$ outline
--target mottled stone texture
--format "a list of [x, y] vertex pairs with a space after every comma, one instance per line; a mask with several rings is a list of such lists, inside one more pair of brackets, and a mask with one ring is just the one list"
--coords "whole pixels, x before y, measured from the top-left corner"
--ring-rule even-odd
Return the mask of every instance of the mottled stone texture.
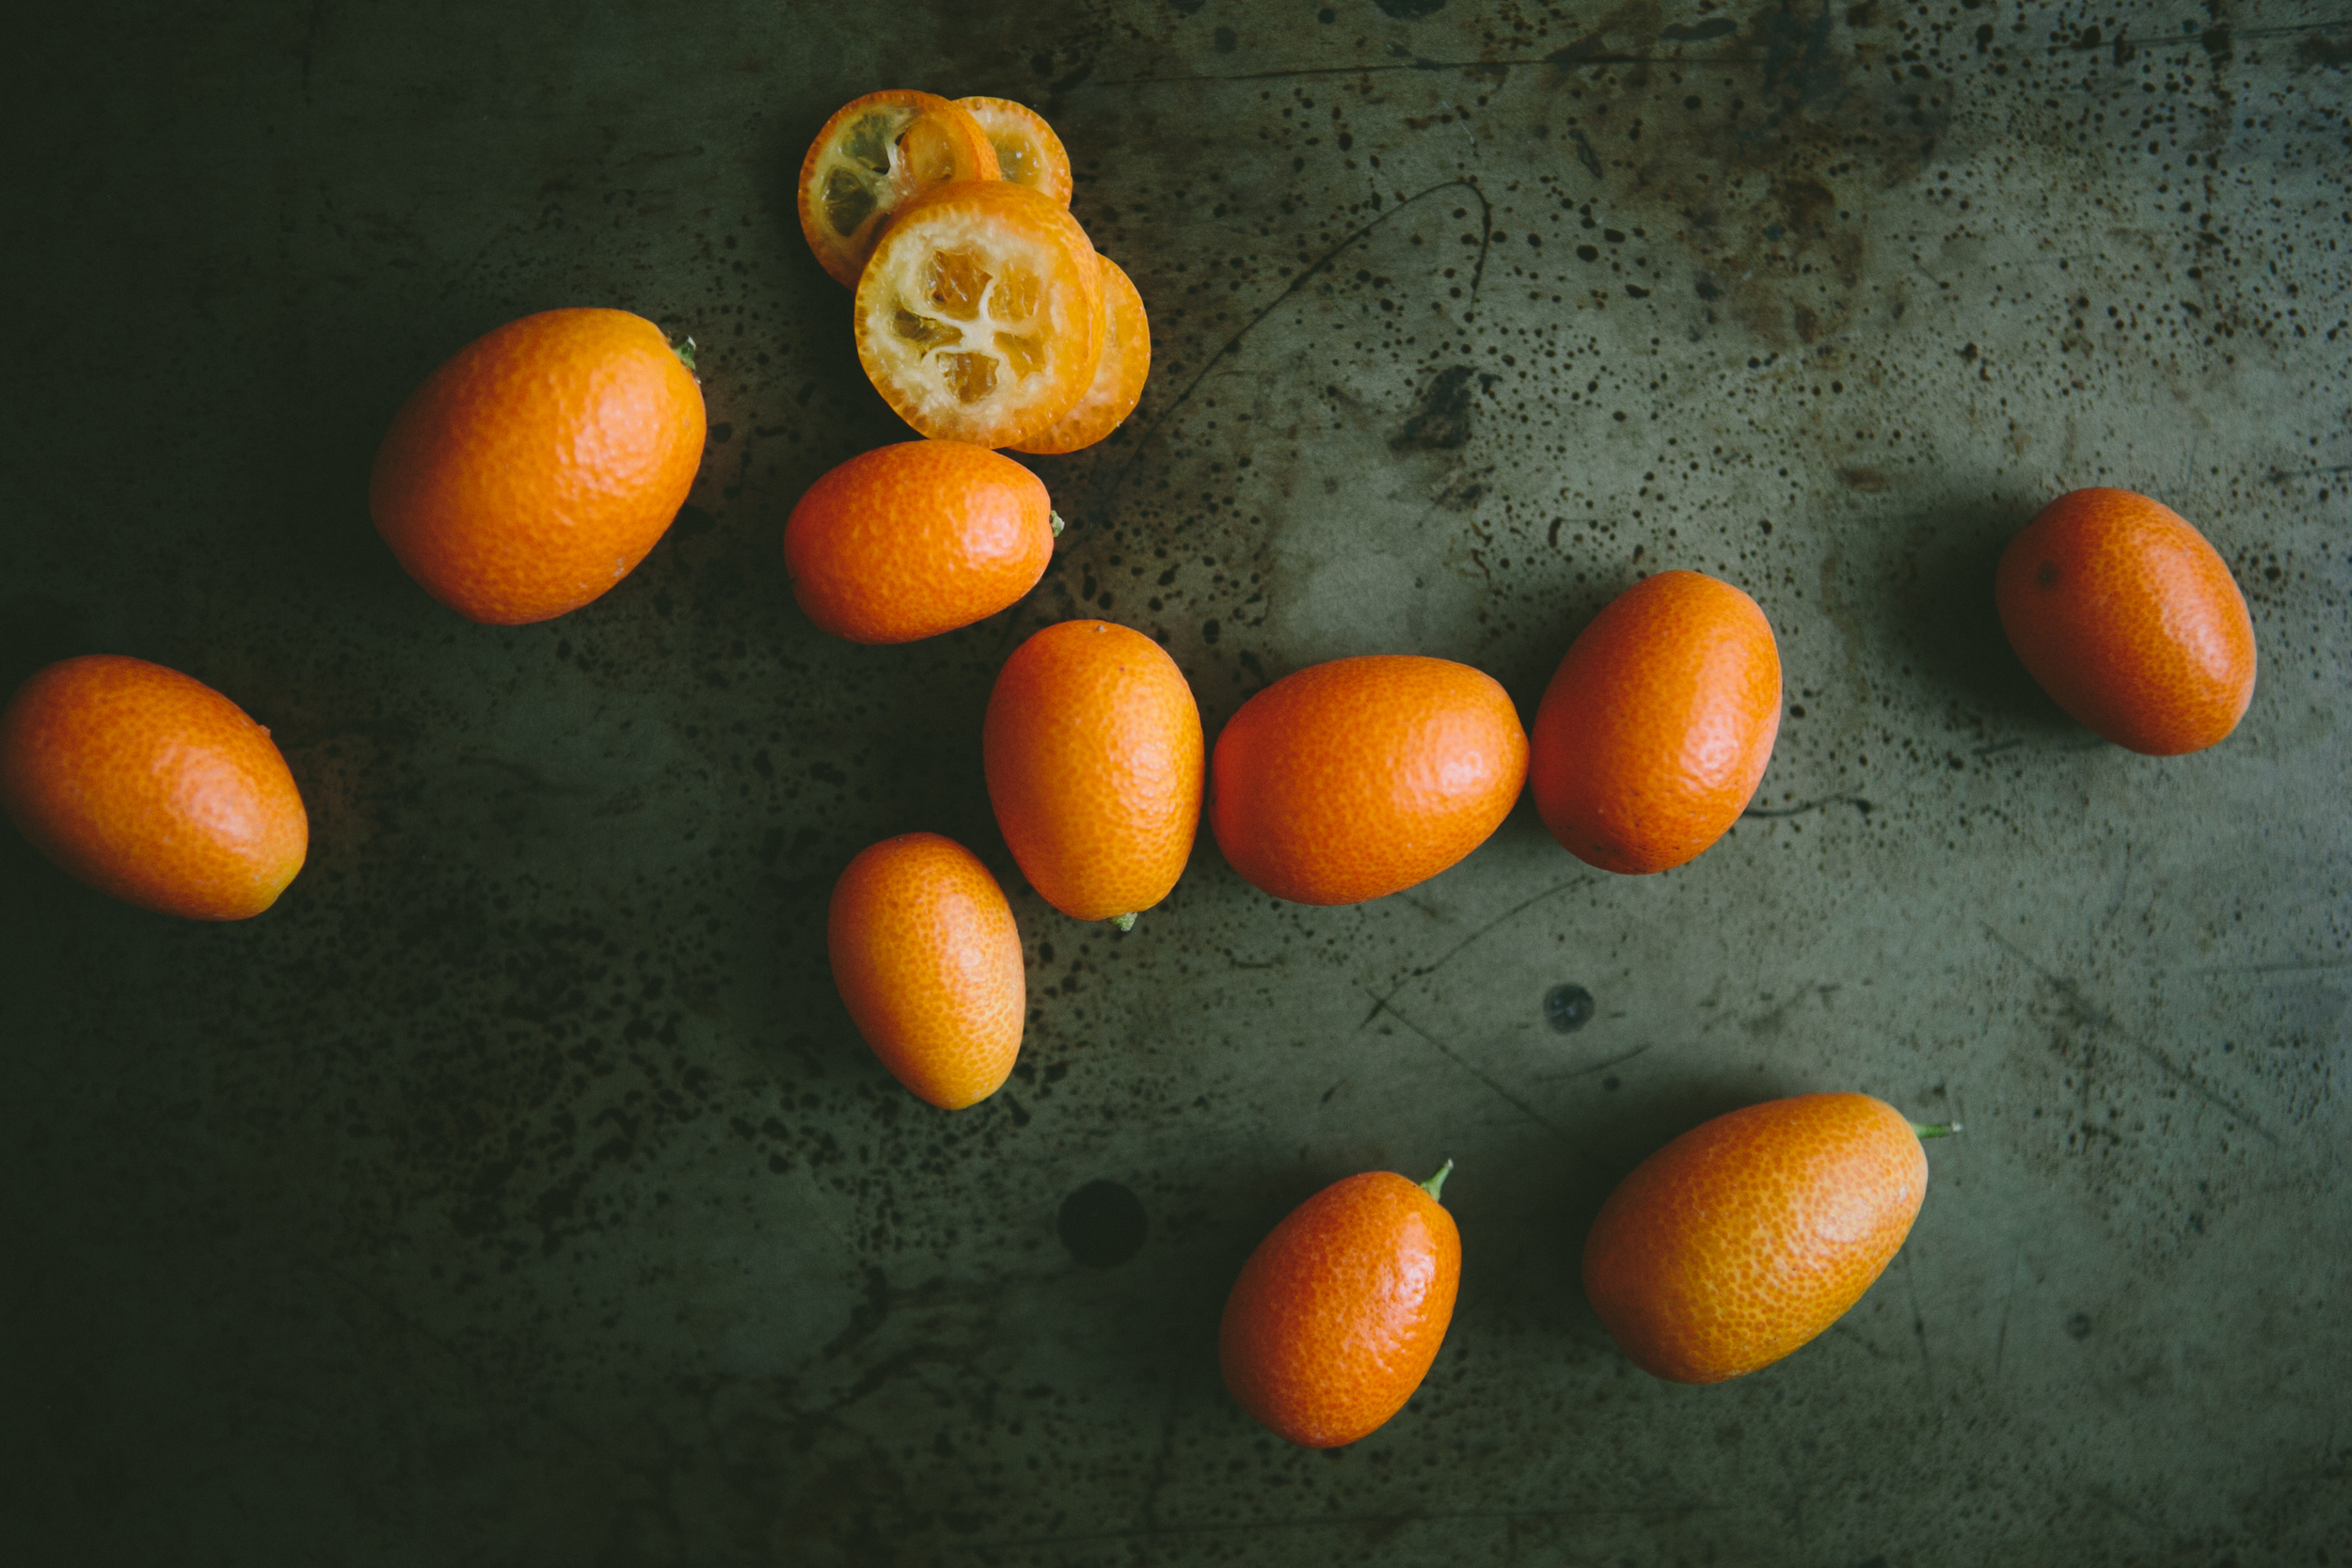
[[[2344, 1563], [2352, 1528], [2346, 1307], [2347, 766], [2352, 382], [2347, 18], [2318, 5], [1453, 4], [563, 5], [64, 5], [14, 24], [0, 490], [0, 679], [81, 651], [135, 653], [198, 675], [273, 727], [310, 803], [311, 863], [276, 911], [242, 926], [182, 925], [103, 901], [0, 837], [0, 1556], [21, 1564], [1620, 1564]], [[1532, 706], [1574, 631], [1639, 573], [1671, 565], [1740, 582], [1778, 629], [1788, 705], [1757, 809], [1691, 866], [1629, 881], [1573, 863], [1522, 806], [1486, 847], [1422, 888], [1355, 910], [1272, 906], [1203, 846], [1173, 897], [1125, 937], [1062, 920], [1020, 884], [985, 805], [977, 737], [993, 668], [1037, 625], [1092, 612], [1161, 638], [1217, 725], [1262, 684], [1318, 658], [1406, 650], [1473, 661]], [[1051, 117], [1077, 160], [1076, 211], [1152, 308], [1157, 361], [1138, 415], [1101, 450], [1036, 463], [1071, 527], [1041, 589], [993, 622], [905, 648], [833, 642], [795, 612], [780, 563], [782, 520], [818, 472], [902, 433], [858, 373], [844, 292], [805, 253], [789, 185], [808, 136], [840, 101], [886, 85], [1019, 97]], [[404, 578], [364, 514], [369, 458], [402, 396], [463, 341], [532, 309], [623, 305], [699, 341], [713, 437], [691, 506], [640, 570], [588, 610], [518, 631], [464, 624]], [[1581, 1235], [1610, 1184], [1670, 1135], [1736, 1103], [1834, 1087], [1957, 1120], [1908, 1246], [1852, 1314], [1789, 1361], [1725, 1386], [1671, 1388], [1629, 1369], [1578, 1289]], [[2089, 483], [2147, 489], [2203, 528], [2247, 591], [2263, 657], [2251, 712], [2219, 750], [2160, 762], [2103, 746], [2038, 693], [2000, 640], [1990, 591], [1998, 547], [2053, 493]], [[1219, 1389], [1216, 1319], [1239, 1261], [1281, 1213], [1341, 1174], [1449, 1158], [1467, 1264], [1454, 1330], [1422, 1395], [1383, 1432], [1327, 1457], [1270, 1440]], [[914, 828], [967, 842], [1008, 881], [1031, 958], [1029, 1039], [1006, 1092], [954, 1117], [913, 1101], [859, 1044], [826, 978], [824, 895], [856, 848]]]

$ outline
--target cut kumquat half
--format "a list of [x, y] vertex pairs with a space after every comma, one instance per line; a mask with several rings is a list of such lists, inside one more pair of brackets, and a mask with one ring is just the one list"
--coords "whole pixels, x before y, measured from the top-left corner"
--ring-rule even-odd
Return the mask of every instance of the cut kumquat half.
[[1073, 186], [1070, 162], [1060, 139], [1044, 119], [1021, 103], [994, 97], [967, 97], [956, 101], [980, 126], [995, 151], [1002, 179], [1034, 188], [1067, 207]]
[[1102, 441], [1130, 415], [1138, 403], [1151, 367], [1150, 326], [1140, 296], [1128, 276], [1110, 260], [1098, 255], [1104, 328], [1103, 348], [1094, 380], [1078, 403], [1041, 435], [1017, 444], [1018, 451], [1039, 455], [1068, 453]]
[[923, 436], [994, 447], [1016, 446], [1041, 435], [1083, 397], [1095, 377], [1104, 338], [1099, 268], [1090, 242], [1069, 212], [1031, 188], [1002, 180], [938, 186], [902, 207], [877, 245], [857, 288], [853, 315], [858, 353], [868, 376], [894, 411]]
[[798, 203], [803, 232], [818, 260], [834, 278], [853, 289], [876, 242], [897, 211], [923, 191], [953, 182], [993, 181], [1000, 177], [994, 149], [972, 115], [943, 97], [909, 89], [890, 89], [859, 97], [836, 112], [819, 130], [801, 167]]

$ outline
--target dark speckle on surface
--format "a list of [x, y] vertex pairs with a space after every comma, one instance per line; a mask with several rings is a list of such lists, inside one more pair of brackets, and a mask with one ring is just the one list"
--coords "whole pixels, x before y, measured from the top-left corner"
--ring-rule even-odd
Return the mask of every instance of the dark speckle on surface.
[[1128, 1261], [1142, 1248], [1148, 1233], [1148, 1217], [1140, 1201], [1129, 1188], [1109, 1180], [1095, 1180], [1076, 1189], [1066, 1197], [1057, 1212], [1057, 1231], [1064, 1246], [1074, 1259], [1092, 1268], [1107, 1268]]
[[1571, 1033], [1581, 1029], [1594, 1017], [1597, 1003], [1591, 992], [1583, 986], [1572, 983], [1563, 983], [1552, 987], [1544, 994], [1543, 1012], [1548, 1026], [1556, 1033]]

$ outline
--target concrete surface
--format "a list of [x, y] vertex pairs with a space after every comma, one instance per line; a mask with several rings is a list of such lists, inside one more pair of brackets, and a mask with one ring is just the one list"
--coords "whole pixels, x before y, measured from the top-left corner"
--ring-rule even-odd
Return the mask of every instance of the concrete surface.
[[[277, 730], [313, 813], [311, 863], [276, 911], [226, 929], [169, 923], [90, 895], [0, 834], [2, 1556], [18, 1564], [2342, 1563], [2352, 1560], [2345, 816], [2352, 357], [2346, 92], [2352, 14], [2328, 5], [1472, 4], [1469, 0], [873, 7], [314, 4], [56, 7], [15, 33], [0, 677], [84, 650], [141, 654], [215, 684]], [[1781, 635], [1790, 705], [1756, 813], [1694, 865], [1638, 881], [1585, 872], [1522, 810], [1472, 859], [1418, 890], [1358, 910], [1272, 905], [1203, 847], [1173, 898], [1125, 939], [1061, 920], [1018, 886], [984, 804], [977, 734], [993, 666], [1024, 633], [1089, 607], [1165, 639], [1216, 726], [1260, 683], [1330, 655], [1407, 649], [1472, 660], [1532, 704], [1574, 631], [1638, 572], [1677, 564], [1726, 575], [1757, 596]], [[1151, 306], [1157, 360], [1142, 411], [1106, 448], [1038, 465], [1074, 527], [1030, 601], [963, 634], [894, 650], [831, 642], [794, 611], [777, 547], [787, 509], [819, 471], [900, 433], [856, 371], [845, 303], [796, 233], [790, 177], [822, 116], [855, 92], [900, 85], [1021, 97], [1050, 115], [1077, 156], [1077, 212]], [[532, 309], [627, 305], [700, 341], [714, 437], [692, 504], [643, 568], [595, 607], [525, 631], [464, 625], [403, 578], [364, 515], [366, 465], [399, 398], [462, 341]], [[1581, 1232], [1611, 1182], [1671, 1133], [1740, 1101], [1833, 1086], [1959, 1119], [1908, 1247], [1845, 1323], [1785, 1364], [1725, 1387], [1668, 1387], [1629, 1369], [1577, 1287]], [[2044, 498], [2094, 482], [2153, 490], [2207, 531], [2248, 593], [2264, 659], [2251, 713], [2219, 750], [2160, 763], [2103, 746], [2042, 699], [2002, 644], [1988, 598], [1993, 556]], [[1222, 1293], [1262, 1231], [1322, 1182], [1375, 1164], [1422, 1175], [1450, 1155], [1468, 1269], [1447, 1349], [1412, 1408], [1350, 1451], [1288, 1450], [1222, 1396], [1212, 1348]], [[918, 827], [969, 842], [1009, 879], [1032, 960], [1033, 1021], [1015, 1081], [986, 1107], [946, 1117], [903, 1095], [856, 1041], [825, 976], [822, 900], [856, 847]]]

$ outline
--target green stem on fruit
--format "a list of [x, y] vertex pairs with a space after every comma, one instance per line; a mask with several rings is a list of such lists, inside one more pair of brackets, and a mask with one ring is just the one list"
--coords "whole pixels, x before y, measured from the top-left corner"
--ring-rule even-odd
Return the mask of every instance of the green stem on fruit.
[[1125, 932], [1133, 929], [1138, 918], [1137, 911], [1129, 911], [1111, 918], [1108, 922], [1120, 931]]
[[1923, 1140], [1952, 1135], [1963, 1132], [1963, 1124], [1955, 1122], [1947, 1124], [1909, 1124], [1915, 1135]]
[[1430, 1178], [1418, 1185], [1434, 1200], [1441, 1200], [1441, 1188], [1454, 1167], [1454, 1162], [1449, 1159], [1442, 1167]]
[[669, 346], [690, 372], [698, 373], [696, 359], [696, 345], [691, 335], [670, 342]]
[[1066, 525], [1057, 511], [1049, 511], [1050, 525], [1051, 534], [1057, 539], [1063, 532]]

